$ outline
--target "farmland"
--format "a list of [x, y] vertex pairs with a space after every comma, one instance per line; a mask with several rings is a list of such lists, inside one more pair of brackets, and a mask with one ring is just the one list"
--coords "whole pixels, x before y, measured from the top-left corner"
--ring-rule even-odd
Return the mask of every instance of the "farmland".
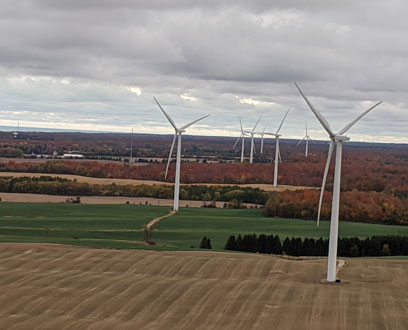
[[[222, 250], [229, 235], [234, 234], [278, 234], [281, 238], [290, 237], [300, 237], [327, 238], [329, 231], [329, 223], [324, 221], [318, 228], [314, 221], [276, 218], [265, 217], [260, 209], [229, 210], [225, 209], [203, 209], [183, 208], [179, 213], [160, 222], [153, 234], [153, 240], [158, 244], [154, 246], [147, 246], [143, 243], [144, 237], [142, 227], [155, 218], [167, 214], [170, 208], [166, 207], [131, 205], [94, 205], [58, 203], [54, 204], [42, 203], [4, 203], [0, 204], [2, 215], [0, 219], [0, 242], [55, 243], [88, 246], [103, 248], [127, 248], [173, 250], [187, 250], [196, 249], [203, 236], [210, 237], [214, 249]], [[392, 226], [347, 222], [340, 222], [340, 237], [365, 237], [375, 235], [408, 235], [408, 226]]]
[[293, 260], [263, 255], [201, 252], [153, 251], [124, 251], [27, 244], [0, 244], [0, 281], [2, 288], [0, 303], [0, 328], [5, 329], [170, 329], [184, 330], [191, 329], [235, 330], [256, 329], [287, 329], [318, 330], [333, 329], [353, 329], [368, 330], [383, 329], [404, 330], [408, 324], [407, 301], [408, 283], [406, 279], [407, 260], [347, 259], [339, 274], [343, 284], [331, 285], [320, 283], [326, 272], [326, 259], [312, 258], [300, 260]]

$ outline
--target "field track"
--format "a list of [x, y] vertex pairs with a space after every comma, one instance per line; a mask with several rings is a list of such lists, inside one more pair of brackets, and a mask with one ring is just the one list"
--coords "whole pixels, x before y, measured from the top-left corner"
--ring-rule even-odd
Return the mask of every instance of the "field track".
[[326, 259], [292, 260], [262, 255], [202, 252], [167, 252], [103, 250], [50, 245], [20, 244], [0, 244], [0, 283], [2, 290], [0, 297], [0, 329], [7, 329], [172, 329], [183, 330], [192, 329], [246, 329], [357, 329], [362, 330], [385, 329], [408, 329], [408, 283], [406, 279], [408, 264], [407, 260], [347, 259], [339, 274], [342, 280], [340, 285], [323, 284], [318, 281], [325, 277]]
[[[63, 174], [32, 173], [14, 172], [0, 172], [0, 177], [39, 177], [43, 176], [54, 177], [58, 177], [67, 179], [72, 180], [77, 180], [77, 182], [85, 182], [91, 184], [105, 184], [109, 185], [113, 183], [117, 185], [139, 185], [143, 184], [150, 185], [174, 185], [171, 183], [158, 181], [138, 180], [126, 179], [104, 178], [97, 178], [73, 175]], [[282, 185], [275, 187], [271, 184], [221, 184], [199, 183], [198, 184], [192, 183], [192, 185], [205, 185], [209, 186], [213, 185], [228, 186], [236, 185], [237, 186], [244, 187], [259, 188], [265, 191], [282, 191], [287, 190], [310, 189], [317, 189], [314, 187], [294, 186]]]

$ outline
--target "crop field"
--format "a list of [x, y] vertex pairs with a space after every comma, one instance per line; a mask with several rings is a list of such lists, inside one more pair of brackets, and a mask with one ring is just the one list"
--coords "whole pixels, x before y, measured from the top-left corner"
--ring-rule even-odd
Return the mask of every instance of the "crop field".
[[[209, 237], [214, 250], [222, 250], [229, 236], [241, 234], [277, 234], [283, 239], [287, 237], [294, 237], [327, 238], [329, 233], [329, 222], [322, 222], [319, 228], [314, 221], [264, 217], [261, 209], [230, 210], [226, 209], [202, 209], [184, 208], [177, 214], [167, 218], [160, 222], [153, 232], [152, 238], [157, 244], [153, 246], [148, 246], [143, 243], [144, 237], [142, 227], [155, 218], [167, 214], [171, 208], [167, 207], [128, 205], [92, 205], [59, 203], [55, 204], [41, 203], [1, 203], [0, 204], [0, 242], [54, 243], [104, 248], [178, 250], [189, 250], [197, 248], [203, 236]], [[364, 237], [376, 235], [408, 235], [408, 226], [392, 226], [347, 222], [340, 222], [340, 236], [355, 237]]]
[[143, 233], [141, 228], [154, 218], [167, 214], [170, 208], [165, 207], [157, 207], [134, 205], [88, 205], [59, 203], [61, 204], [37, 203], [1, 203], [0, 208], [1, 212], [0, 223], [0, 241], [7, 242], [40, 242], [113, 248], [133, 248], [135, 244], [143, 241]]
[[293, 260], [264, 255], [193, 251], [142, 251], [94, 249], [63, 246], [1, 243], [0, 248], [0, 282], [2, 289], [0, 300], [0, 328], [9, 330], [24, 329], [128, 329], [171, 330], [210, 329], [214, 330], [281, 329], [304, 330], [349, 329], [370, 330], [383, 329], [406, 330], [408, 322], [408, 284], [406, 280], [407, 260], [359, 259], [345, 259], [346, 263], [339, 271], [342, 284], [325, 284], [319, 282], [325, 276], [326, 258], [308, 258]]

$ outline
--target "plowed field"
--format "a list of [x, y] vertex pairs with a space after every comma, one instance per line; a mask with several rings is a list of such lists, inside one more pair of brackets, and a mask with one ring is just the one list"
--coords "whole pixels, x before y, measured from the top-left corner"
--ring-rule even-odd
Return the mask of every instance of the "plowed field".
[[290, 260], [271, 256], [204, 252], [169, 252], [104, 250], [47, 245], [21, 244], [0, 244], [0, 329], [9, 329], [178, 329], [235, 329], [360, 329], [408, 329], [408, 283], [407, 278], [408, 260], [347, 259], [339, 275], [343, 282], [338, 285], [322, 284], [319, 280], [325, 277], [326, 259]]

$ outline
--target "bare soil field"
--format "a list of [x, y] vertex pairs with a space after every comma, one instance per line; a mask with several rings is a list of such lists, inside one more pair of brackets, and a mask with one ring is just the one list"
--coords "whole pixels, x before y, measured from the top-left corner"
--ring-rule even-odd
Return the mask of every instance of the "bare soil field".
[[102, 250], [51, 245], [19, 244], [0, 244], [0, 283], [3, 291], [0, 297], [0, 329], [18, 329], [171, 329], [212, 329], [286, 329], [357, 329], [362, 330], [385, 329], [408, 329], [408, 282], [406, 278], [408, 264], [407, 260], [347, 259], [339, 274], [342, 284], [324, 284], [319, 282], [325, 275], [326, 259], [313, 259], [293, 260], [264, 255], [200, 252], [170, 252]]
[[[174, 185], [170, 183], [158, 181], [140, 180], [124, 179], [98, 178], [79, 176], [75, 175], [61, 174], [33, 173], [11, 172], [0, 172], [0, 177], [39, 177], [43, 176], [52, 177], [58, 177], [67, 179], [71, 180], [75, 180], [79, 182], [85, 182], [91, 184], [104, 184], [108, 185], [114, 183], [118, 185], [139, 185], [143, 184], [150, 185]], [[225, 186], [235, 186], [257, 188], [261, 189], [265, 191], [281, 191], [288, 190], [311, 189], [319, 189], [315, 187], [296, 186], [282, 185], [275, 187], [271, 184], [219, 184], [199, 183], [193, 185], [203, 185], [210, 186], [214, 185]]]
[[[155, 206], [173, 206], [173, 199], [162, 199], [139, 197], [118, 197], [86, 196], [81, 196], [81, 204], [125, 204], [128, 202], [131, 204], [147, 204]], [[11, 193], [0, 193], [1, 201], [6, 202], [38, 203], [65, 203], [68, 198], [73, 198], [73, 196], [63, 196], [39, 194]], [[204, 202], [203, 201], [181, 200], [179, 202], [179, 207], [190, 207], [199, 208], [203, 206]], [[217, 208], [222, 208], [224, 203], [225, 202], [216, 202]], [[255, 206], [255, 204], [243, 203], [244, 205], [251, 206]]]

